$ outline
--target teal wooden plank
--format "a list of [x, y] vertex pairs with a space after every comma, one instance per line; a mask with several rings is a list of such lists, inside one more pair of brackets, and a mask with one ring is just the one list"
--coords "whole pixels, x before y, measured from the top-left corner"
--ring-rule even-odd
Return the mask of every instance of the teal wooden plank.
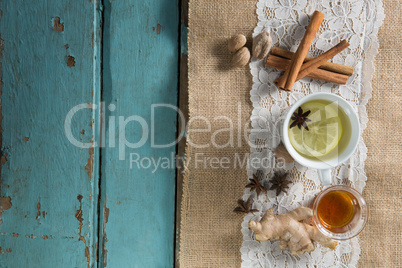
[[[155, 143], [159, 145], [174, 142], [176, 133], [176, 111], [170, 108], [156, 107], [152, 121], [152, 104], [162, 104], [177, 105], [179, 47], [178, 42], [179, 19], [178, 14], [178, 1], [170, 0], [130, 1], [104, 1], [103, 58], [103, 99], [106, 105], [106, 147], [102, 150], [101, 175], [102, 185], [103, 219], [101, 223], [102, 237], [102, 246], [100, 251], [103, 267], [172, 267], [174, 251], [175, 171], [174, 165], [175, 145], [162, 148], [151, 147], [151, 137], [153, 133]], [[123, 134], [131, 144], [140, 142], [143, 137], [145, 144], [136, 148], [124, 143]], [[152, 161], [164, 161], [164, 166], [156, 168]]]
[[[98, 149], [80, 148], [72, 144], [66, 136], [64, 124], [68, 113], [75, 105], [90, 103], [99, 104], [99, 53], [97, 48], [99, 41], [99, 9], [96, 1], [0, 1], [0, 8], [2, 16], [0, 20], [0, 33], [3, 40], [3, 48], [1, 61], [2, 83], [1, 109], [3, 117], [1, 124], [2, 131], [3, 160], [6, 152], [6, 162], [2, 165], [1, 172], [0, 196], [11, 198], [12, 207], [2, 212], [3, 223], [0, 227], [0, 267], [91, 267], [95, 265], [95, 250], [97, 226], [96, 214], [98, 175]], [[72, 117], [71, 132], [76, 141], [87, 143], [97, 140], [98, 126], [96, 119], [99, 110], [86, 108], [79, 111]]]

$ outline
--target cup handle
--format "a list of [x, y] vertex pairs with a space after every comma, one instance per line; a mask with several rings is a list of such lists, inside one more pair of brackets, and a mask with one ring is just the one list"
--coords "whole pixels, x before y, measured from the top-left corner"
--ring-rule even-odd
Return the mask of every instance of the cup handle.
[[332, 181], [331, 173], [331, 169], [318, 169], [317, 172], [318, 172], [318, 176], [323, 186], [324, 185], [330, 185]]

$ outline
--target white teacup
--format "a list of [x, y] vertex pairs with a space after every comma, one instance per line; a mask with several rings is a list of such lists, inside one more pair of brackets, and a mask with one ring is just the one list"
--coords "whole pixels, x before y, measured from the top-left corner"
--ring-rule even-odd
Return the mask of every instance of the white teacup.
[[[360, 126], [357, 113], [347, 101], [341, 97], [337, 95], [329, 93], [320, 92], [308, 95], [302, 98], [292, 105], [285, 117], [282, 127], [282, 140], [289, 153], [294, 159], [295, 161], [304, 166], [316, 169], [320, 180], [323, 185], [328, 185], [332, 183], [331, 168], [335, 167], [341, 164], [351, 157], [351, 156], [356, 149], [360, 138]], [[347, 140], [341, 140], [337, 147], [342, 143], [342, 151], [335, 155], [335, 157], [330, 158], [318, 159], [308, 158], [298, 153], [294, 148], [290, 142], [288, 133], [289, 127], [289, 122], [294, 112], [303, 104], [315, 100], [323, 100], [336, 103], [340, 109], [342, 109], [350, 121], [350, 133]], [[338, 148], [333, 149], [337, 150]]]

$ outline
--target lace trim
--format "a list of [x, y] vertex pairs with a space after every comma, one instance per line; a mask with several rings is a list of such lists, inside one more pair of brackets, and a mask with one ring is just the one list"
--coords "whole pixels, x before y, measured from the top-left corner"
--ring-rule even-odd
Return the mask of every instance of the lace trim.
[[[319, 91], [335, 93], [348, 100], [358, 112], [362, 131], [369, 122], [365, 106], [372, 95], [371, 81], [374, 71], [374, 58], [378, 51], [378, 30], [384, 18], [384, 12], [381, 0], [344, 0], [340, 1], [298, 0], [260, 0], [257, 4], [258, 23], [254, 31], [254, 36], [264, 31], [270, 31], [275, 45], [295, 51], [302, 38], [309, 20], [307, 14], [311, 14], [316, 10], [322, 11], [326, 17], [309, 51], [309, 56], [318, 56], [345, 38], [351, 46], [333, 58], [333, 62], [354, 66], [354, 73], [346, 85], [338, 85], [306, 78], [296, 82], [291, 92], [278, 91], [272, 82], [282, 72], [264, 65], [264, 61], [253, 59], [249, 65], [253, 78], [253, 85], [250, 94], [254, 109], [251, 116], [252, 130], [249, 137], [251, 148], [250, 160], [257, 159], [246, 169], [250, 178], [258, 171], [263, 183], [267, 185], [276, 170], [284, 170], [289, 173], [292, 180], [287, 194], [281, 193], [277, 198], [272, 190], [267, 195], [262, 194], [258, 197], [247, 188], [242, 199], [252, 198], [254, 208], [261, 212], [246, 215], [242, 224], [243, 243], [241, 249], [242, 267], [356, 267], [359, 259], [360, 249], [358, 238], [340, 242], [336, 249], [332, 251], [317, 244], [313, 252], [296, 257], [292, 256], [288, 250], [283, 252], [279, 248], [279, 241], [256, 242], [252, 233], [248, 228], [248, 221], [253, 220], [260, 220], [264, 212], [272, 206], [277, 214], [285, 213], [301, 205], [307, 206], [318, 192], [322, 190], [316, 171], [302, 166], [297, 163], [284, 164], [278, 169], [279, 164], [275, 158], [273, 151], [280, 143], [279, 122], [291, 105], [305, 95]], [[362, 192], [367, 180], [364, 168], [364, 163], [367, 156], [367, 147], [361, 138], [358, 148], [349, 161], [334, 169], [332, 174], [335, 183], [349, 185]]]

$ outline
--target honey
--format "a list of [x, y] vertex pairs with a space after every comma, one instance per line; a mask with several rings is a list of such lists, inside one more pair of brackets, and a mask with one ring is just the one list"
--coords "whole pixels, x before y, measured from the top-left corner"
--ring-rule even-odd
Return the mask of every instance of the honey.
[[350, 193], [346, 191], [338, 190], [327, 192], [319, 202], [317, 209], [317, 215], [319, 220], [323, 226], [327, 229], [332, 232], [339, 233], [345, 232], [347, 228], [346, 227], [353, 219], [355, 215], [359, 211], [359, 207], [357, 199]]

